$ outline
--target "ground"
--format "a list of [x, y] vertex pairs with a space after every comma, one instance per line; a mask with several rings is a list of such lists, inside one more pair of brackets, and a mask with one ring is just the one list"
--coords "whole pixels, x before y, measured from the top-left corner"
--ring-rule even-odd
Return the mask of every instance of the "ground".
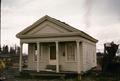
[[[42, 79], [38, 78], [40, 79], [36, 78], [30, 79], [30, 77], [24, 78], [26, 77], [21, 78], [19, 77], [15, 77], [19, 75], [18, 69], [8, 68], [4, 71], [4, 74], [6, 78], [7, 79], [3, 81], [79, 81], [78, 78], [80, 77], [73, 77], [75, 78], [68, 77], [63, 80], [63, 79], [56, 78], [48, 79], [47, 77], [43, 79], [42, 77]], [[119, 75], [117, 76], [108, 75], [110, 76], [104, 76], [98, 72], [88, 71], [86, 74], [82, 75], [82, 77], [80, 81], [120, 81], [120, 79]]]

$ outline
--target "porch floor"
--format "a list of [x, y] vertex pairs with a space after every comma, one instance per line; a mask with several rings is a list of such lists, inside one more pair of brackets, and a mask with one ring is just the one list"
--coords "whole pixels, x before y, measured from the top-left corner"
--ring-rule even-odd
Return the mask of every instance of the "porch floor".
[[45, 71], [47, 70], [38, 72], [37, 71], [29, 70], [22, 70], [22, 73], [26, 74], [30, 76], [34, 76], [43, 77], [48, 77], [46, 78], [51, 77], [58, 77], [63, 78], [72, 77], [70, 78], [75, 77], [79, 74], [77, 72], [69, 71], [61, 71], [58, 73], [54, 71]]

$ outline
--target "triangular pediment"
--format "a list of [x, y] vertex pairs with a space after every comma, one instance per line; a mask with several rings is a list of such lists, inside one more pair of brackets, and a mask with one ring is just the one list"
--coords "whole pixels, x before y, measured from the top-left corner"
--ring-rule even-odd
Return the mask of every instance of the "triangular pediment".
[[48, 25], [45, 26], [38, 31], [34, 33], [36, 34], [45, 33], [61, 33], [63, 32], [55, 28]]
[[56, 33], [71, 32], [77, 32], [81, 31], [77, 29], [73, 27], [72, 27], [69, 25], [65, 23], [53, 18], [46, 15], [46, 16], [43, 17], [34, 23], [30, 26], [25, 29], [19, 33], [17, 35], [18, 39], [19, 37], [20, 36], [22, 35], [33, 34], [48, 33]]
[[51, 33], [57, 33], [55, 34], [59, 33], [63, 33], [70, 32], [70, 31], [60, 26], [48, 21], [45, 21], [43, 22], [37, 26], [25, 33], [24, 35], [38, 35], [48, 33], [48, 34]]

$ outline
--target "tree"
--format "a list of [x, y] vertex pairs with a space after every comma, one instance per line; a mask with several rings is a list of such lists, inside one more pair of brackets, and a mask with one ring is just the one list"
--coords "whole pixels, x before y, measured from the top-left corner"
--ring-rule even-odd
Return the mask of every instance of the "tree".
[[9, 53], [13, 55], [15, 54], [15, 49], [12, 47], [10, 47], [10, 52]]
[[17, 48], [16, 54], [20, 54], [20, 47], [18, 45]]
[[118, 46], [120, 45], [114, 44], [114, 42], [110, 42], [112, 43], [105, 43], [104, 46], [104, 53], [102, 65], [102, 69], [103, 73], [109, 72], [111, 70], [110, 66], [111, 67], [113, 63], [113, 59], [115, 58], [117, 50], [118, 50]]
[[4, 45], [3, 47], [3, 51], [2, 49], [3, 54], [8, 54], [9, 53], [8, 46], [9, 45]]
[[0, 46], [0, 55], [2, 51], [1, 48], [1, 44]]

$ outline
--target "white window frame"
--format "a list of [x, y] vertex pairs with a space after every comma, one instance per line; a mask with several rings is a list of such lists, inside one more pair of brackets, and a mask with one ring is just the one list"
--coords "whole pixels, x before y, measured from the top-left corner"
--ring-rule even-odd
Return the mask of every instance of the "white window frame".
[[[65, 46], [65, 58], [66, 62], [77, 62], [76, 57], [76, 44], [74, 43], [66, 43]], [[67, 47], [68, 49], [68, 44], [72, 44], [74, 46], [74, 50], [75, 54], [74, 52], [75, 55], [74, 56], [75, 60], [68, 60], [68, 52]]]

